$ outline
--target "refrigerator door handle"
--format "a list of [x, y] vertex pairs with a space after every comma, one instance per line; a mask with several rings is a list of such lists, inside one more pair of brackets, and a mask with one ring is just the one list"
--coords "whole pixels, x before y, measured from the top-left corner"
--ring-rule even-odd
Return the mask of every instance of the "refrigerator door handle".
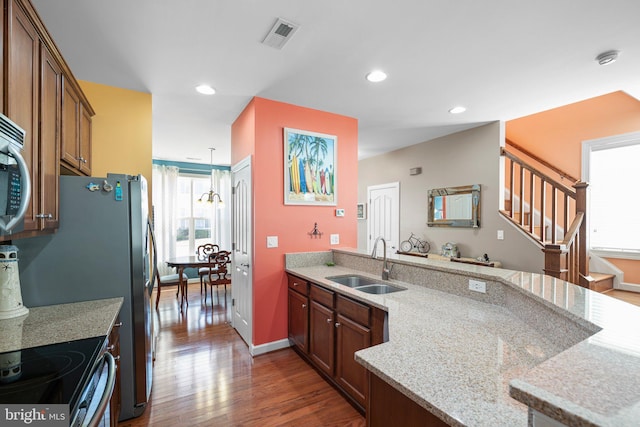
[[158, 275], [157, 258], [158, 254], [157, 249], [156, 240], [150, 218], [147, 218], [147, 225], [151, 242], [152, 254], [151, 260], [153, 260], [151, 277], [149, 283], [149, 296], [152, 293], [156, 279]]

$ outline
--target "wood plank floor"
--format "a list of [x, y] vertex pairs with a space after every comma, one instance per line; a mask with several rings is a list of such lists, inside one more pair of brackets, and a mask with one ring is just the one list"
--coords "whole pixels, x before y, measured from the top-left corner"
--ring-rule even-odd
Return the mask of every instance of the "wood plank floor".
[[635, 305], [640, 306], [640, 293], [621, 290], [613, 289], [603, 292], [603, 293], [614, 298], [619, 299], [624, 301]]
[[245, 343], [230, 325], [231, 315], [230, 290], [225, 301], [222, 290], [212, 309], [211, 298], [204, 304], [199, 283], [189, 286], [189, 306], [184, 315], [179, 313], [175, 295], [175, 287], [163, 289], [158, 309], [159, 335], [153, 378], [152, 396], [143, 416], [118, 423], [120, 427], [164, 426], [365, 426], [365, 419], [336, 390], [322, 379], [319, 374], [290, 349], [281, 350], [252, 358]]

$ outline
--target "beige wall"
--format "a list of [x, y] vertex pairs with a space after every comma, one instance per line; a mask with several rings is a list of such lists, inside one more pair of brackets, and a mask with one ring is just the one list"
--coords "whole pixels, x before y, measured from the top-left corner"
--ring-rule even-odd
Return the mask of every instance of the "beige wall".
[[[358, 202], [365, 202], [368, 186], [400, 181], [400, 240], [405, 240], [412, 232], [427, 239], [431, 246], [431, 253], [439, 253], [442, 245], [448, 242], [456, 242], [463, 257], [478, 257], [487, 252], [490, 259], [502, 262], [505, 268], [541, 273], [544, 261], [542, 251], [499, 215], [500, 163], [499, 148], [505, 136], [502, 123], [495, 122], [490, 124], [425, 142], [378, 156], [360, 161], [358, 165]], [[427, 226], [427, 190], [431, 188], [481, 184], [481, 228], [440, 228]], [[358, 248], [366, 249], [367, 221], [361, 219], [358, 223]], [[409, 176], [409, 168], [422, 167], [422, 175]], [[496, 240], [497, 230], [504, 230], [504, 240]]]

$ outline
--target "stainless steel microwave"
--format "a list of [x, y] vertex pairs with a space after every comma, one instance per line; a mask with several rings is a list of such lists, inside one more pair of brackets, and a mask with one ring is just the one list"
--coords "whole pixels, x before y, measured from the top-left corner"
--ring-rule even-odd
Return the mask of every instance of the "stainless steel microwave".
[[24, 226], [24, 217], [29, 204], [31, 191], [31, 184], [29, 171], [25, 161], [21, 154], [24, 146], [25, 136], [25, 131], [4, 115], [0, 114], [0, 235], [7, 236], [23, 230]]

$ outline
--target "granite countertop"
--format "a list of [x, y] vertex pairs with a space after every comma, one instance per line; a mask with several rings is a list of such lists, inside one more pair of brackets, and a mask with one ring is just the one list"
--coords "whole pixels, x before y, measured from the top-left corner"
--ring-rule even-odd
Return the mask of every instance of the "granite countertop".
[[122, 305], [123, 297], [113, 298], [30, 308], [27, 315], [12, 319], [0, 320], [0, 353], [69, 341], [99, 336], [106, 336], [113, 326]]
[[640, 336], [637, 332], [640, 321], [640, 308], [544, 275], [445, 262], [438, 262], [394, 255], [391, 262], [424, 268], [440, 280], [446, 282], [447, 273], [488, 280], [488, 287], [505, 287], [531, 301], [518, 310], [540, 312], [542, 322], [546, 321], [548, 310], [566, 320], [566, 324], [558, 326], [558, 333], [544, 333], [550, 329], [525, 321], [513, 304], [509, 307], [489, 300], [480, 301], [420, 285], [394, 280], [389, 282], [404, 287], [406, 291], [382, 295], [366, 294], [327, 280], [328, 276], [353, 273], [376, 278], [380, 277], [351, 267], [318, 265], [306, 266], [287, 265], [286, 271], [388, 311], [389, 342], [356, 352], [356, 360], [410, 398], [451, 425], [468, 426], [528, 426], [527, 405], [568, 425], [585, 426], [637, 426], [640, 419]]

